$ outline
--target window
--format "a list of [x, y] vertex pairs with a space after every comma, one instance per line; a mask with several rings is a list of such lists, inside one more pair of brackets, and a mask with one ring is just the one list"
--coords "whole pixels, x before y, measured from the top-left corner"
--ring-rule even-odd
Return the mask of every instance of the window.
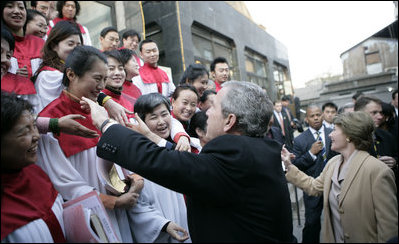
[[112, 7], [104, 4], [93, 1], [79, 1], [80, 7], [81, 7], [79, 15], [77, 17], [77, 22], [81, 24], [86, 27], [89, 31], [90, 37], [92, 42], [92, 46], [101, 49], [99, 41], [100, 34], [102, 30], [106, 27], [113, 26], [112, 15]]
[[382, 72], [382, 65], [380, 55], [378, 50], [374, 51], [368, 51], [366, 48], [365, 50], [365, 57], [367, 73], [369, 74], [373, 74]]
[[210, 65], [215, 57], [224, 57], [228, 61], [230, 68], [230, 78], [233, 80], [240, 80], [239, 68], [237, 62], [235, 47], [233, 41], [228, 39], [217, 33], [209, 30], [204, 27], [200, 26], [200, 24], [194, 23], [191, 29], [192, 31], [192, 37], [194, 49], [194, 62], [203, 64], [210, 71]]
[[274, 63], [273, 66], [273, 73], [277, 94], [278, 99], [282, 99], [280, 98], [285, 95], [290, 93], [291, 89], [291, 87], [287, 85], [290, 84], [291, 84], [288, 79], [287, 74], [287, 68], [277, 63]]
[[270, 86], [268, 82], [267, 75], [267, 61], [266, 57], [263, 56], [256, 53], [256, 52], [246, 48], [245, 51], [245, 58], [246, 56], [245, 63], [247, 78], [247, 80], [260, 86], [266, 88], [267, 91], [270, 92]]

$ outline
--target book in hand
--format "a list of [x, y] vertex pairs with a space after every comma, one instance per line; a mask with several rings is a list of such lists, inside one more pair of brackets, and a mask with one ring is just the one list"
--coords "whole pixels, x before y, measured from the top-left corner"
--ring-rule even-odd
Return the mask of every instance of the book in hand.
[[97, 165], [97, 170], [98, 176], [101, 182], [104, 186], [106, 190], [107, 190], [111, 193], [118, 196], [122, 194], [127, 192], [130, 186], [130, 182], [129, 181], [125, 176], [125, 174], [123, 168], [118, 165], [108, 161], [104, 160], [100, 160]]
[[106, 211], [96, 191], [92, 191], [84, 195], [69, 201], [63, 204], [64, 211], [63, 212], [64, 225], [65, 229], [65, 234], [67, 242], [80, 243], [88, 242], [89, 243], [120, 242], [120, 241], [113, 227]]

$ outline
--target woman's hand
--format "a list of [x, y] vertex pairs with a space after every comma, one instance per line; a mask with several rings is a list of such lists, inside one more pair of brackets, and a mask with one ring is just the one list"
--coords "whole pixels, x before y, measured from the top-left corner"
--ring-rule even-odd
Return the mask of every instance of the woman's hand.
[[127, 179], [128, 177], [131, 183], [130, 189], [131, 188], [133, 188], [132, 191], [138, 194], [139, 194], [144, 186], [144, 180], [140, 175], [136, 174], [130, 174], [132, 175], [127, 175]]
[[[188, 233], [186, 230], [175, 223], [171, 221], [168, 225], [166, 229], [166, 231], [171, 237], [180, 242], [182, 242], [188, 239], [189, 237]], [[180, 234], [181, 232], [182, 234], [182, 235]]]
[[24, 77], [28, 78], [29, 74], [28, 76], [28, 70], [26, 65], [22, 68], [17, 69], [16, 74]]
[[191, 152], [191, 148], [189, 140], [186, 136], [180, 136], [180, 137], [176, 146], [175, 150], [182, 151], [184, 151]]
[[285, 145], [283, 145], [281, 152], [281, 159], [283, 162], [286, 170], [288, 171], [290, 166], [292, 165], [291, 160], [295, 158], [295, 155], [289, 152], [285, 147]]
[[128, 209], [134, 206], [137, 202], [139, 195], [139, 194], [134, 192], [135, 188], [134, 187], [130, 187], [129, 191], [123, 194], [117, 198], [115, 204], [115, 208], [123, 208]]
[[129, 121], [125, 113], [132, 114], [134, 113], [128, 110], [118, 103], [114, 101], [111, 99], [110, 99], [102, 106], [105, 107], [107, 109], [109, 116], [115, 120], [122, 125], [126, 126], [125, 125], [130, 122]]
[[84, 137], [89, 138], [94, 138], [99, 136], [99, 135], [96, 131], [88, 129], [88, 128], [75, 121], [77, 119], [87, 119], [83, 116], [78, 114], [71, 114], [62, 117], [58, 119], [58, 125], [60, 129], [60, 132], [67, 133], [65, 134], [70, 134]]

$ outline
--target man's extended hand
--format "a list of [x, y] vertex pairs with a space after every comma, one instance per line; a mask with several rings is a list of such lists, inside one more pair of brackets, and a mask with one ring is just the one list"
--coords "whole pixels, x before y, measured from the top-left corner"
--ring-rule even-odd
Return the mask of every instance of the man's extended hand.
[[104, 121], [108, 118], [108, 114], [106, 110], [95, 102], [87, 98], [83, 97], [82, 96], [82, 100], [80, 102], [82, 108], [88, 109], [88, 105], [89, 107], [93, 124], [96, 128], [100, 129], [101, 126]]

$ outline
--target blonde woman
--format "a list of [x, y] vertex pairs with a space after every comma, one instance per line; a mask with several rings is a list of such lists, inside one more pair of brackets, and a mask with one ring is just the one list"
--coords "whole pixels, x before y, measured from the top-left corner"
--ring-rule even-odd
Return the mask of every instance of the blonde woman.
[[307, 194], [315, 196], [323, 195], [324, 222], [322, 224], [322, 242], [385, 242], [398, 235], [398, 217], [395, 178], [392, 170], [379, 160], [373, 157], [367, 152], [371, 145], [374, 125], [370, 116], [363, 112], [349, 112], [337, 116], [334, 120], [335, 128], [329, 136], [332, 142], [331, 149], [339, 153], [328, 162], [319, 177], [315, 178], [308, 176], [291, 163], [289, 157], [289, 152], [283, 147], [282, 158], [287, 169], [286, 179], [290, 182], [304, 190]]

